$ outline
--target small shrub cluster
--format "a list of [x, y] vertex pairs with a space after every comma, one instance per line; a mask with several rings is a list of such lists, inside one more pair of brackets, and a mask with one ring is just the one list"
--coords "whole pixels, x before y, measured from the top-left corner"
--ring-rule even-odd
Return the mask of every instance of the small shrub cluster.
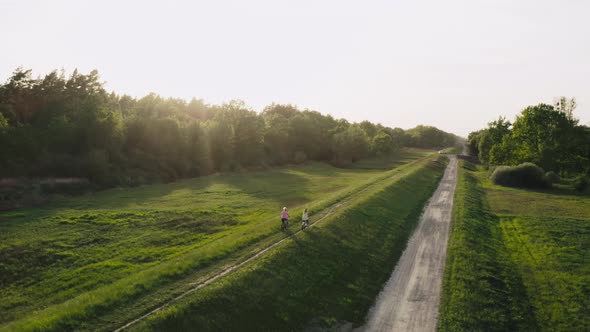
[[553, 184], [557, 184], [561, 182], [561, 179], [559, 175], [553, 171], [550, 171], [545, 174], [545, 176], [546, 180], [550, 183]]
[[544, 170], [538, 166], [532, 163], [524, 163], [517, 166], [498, 166], [491, 175], [491, 179], [494, 184], [511, 187], [534, 188], [544, 188], [551, 187], [551, 183], [546, 179]]

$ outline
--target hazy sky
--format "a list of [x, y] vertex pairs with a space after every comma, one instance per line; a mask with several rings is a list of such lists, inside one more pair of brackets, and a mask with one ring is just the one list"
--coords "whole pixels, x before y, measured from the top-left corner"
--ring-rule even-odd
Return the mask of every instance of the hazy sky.
[[167, 97], [200, 98], [209, 103], [219, 103], [233, 99], [242, 99], [257, 112], [270, 102], [289, 103], [353, 121], [369, 120], [389, 126], [407, 128], [426, 123], [463, 136], [502, 115], [512, 120], [523, 107], [541, 102], [551, 103], [560, 95], [576, 97], [579, 105], [576, 113], [583, 124], [590, 121], [590, 0], [547, 0], [347, 1], [338, 0], [158, 1], [52, 1], [0, 0], [0, 80], [5, 81], [16, 67], [32, 68], [35, 74], [45, 74], [54, 69], [80, 69], [83, 73], [97, 68], [109, 90], [136, 96], [154, 92]]

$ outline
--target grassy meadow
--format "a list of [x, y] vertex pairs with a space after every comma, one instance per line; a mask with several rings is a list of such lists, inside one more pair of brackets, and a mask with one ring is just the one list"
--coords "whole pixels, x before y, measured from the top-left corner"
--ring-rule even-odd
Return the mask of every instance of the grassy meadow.
[[[190, 284], [206, 278], [228, 264], [253, 254], [258, 249], [287, 235], [278, 231], [279, 225], [278, 215], [283, 205], [290, 208], [292, 219], [297, 221], [304, 206], [311, 209], [312, 221], [327, 207], [398, 173], [409, 172], [426, 164], [431, 151], [407, 150], [394, 160], [373, 161], [373, 167], [341, 169], [318, 163], [253, 172], [223, 174], [159, 185], [146, 186], [129, 189], [114, 189], [72, 198], [61, 198], [44, 207], [0, 213], [0, 330], [27, 330], [112, 329], [185, 290]], [[294, 221], [291, 231], [299, 226]]]
[[401, 177], [385, 181], [375, 193], [365, 196], [347, 209], [333, 215], [315, 227], [301, 233], [245, 268], [197, 292], [191, 294], [132, 328], [139, 331], [178, 331], [187, 330], [210, 331], [275, 331], [334, 330], [344, 326], [358, 326], [363, 324], [368, 311], [382, 287], [389, 277], [419, 218], [425, 202], [429, 199], [444, 171], [447, 159], [439, 157], [408, 173]]
[[590, 328], [590, 195], [578, 194], [566, 186], [536, 191], [510, 188], [493, 185], [488, 178], [488, 172], [467, 162], [462, 162], [456, 196], [443, 290], [439, 331], [504, 331], [508, 330], [533, 331], [584, 331]]

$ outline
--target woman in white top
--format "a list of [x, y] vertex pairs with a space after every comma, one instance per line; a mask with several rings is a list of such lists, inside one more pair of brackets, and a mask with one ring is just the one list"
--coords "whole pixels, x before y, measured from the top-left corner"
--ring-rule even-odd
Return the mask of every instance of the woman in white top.
[[309, 217], [307, 208], [305, 208], [302, 215], [302, 224], [301, 229], [303, 229], [309, 226]]

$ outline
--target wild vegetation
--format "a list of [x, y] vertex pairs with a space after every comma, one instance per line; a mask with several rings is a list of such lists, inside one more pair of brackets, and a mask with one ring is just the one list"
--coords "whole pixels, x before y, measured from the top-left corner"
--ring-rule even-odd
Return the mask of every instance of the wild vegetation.
[[590, 169], [590, 128], [579, 124], [574, 117], [575, 100], [561, 97], [554, 105], [541, 104], [525, 108], [512, 124], [503, 117], [488, 124], [488, 128], [470, 133], [468, 140], [470, 153], [478, 158], [483, 165], [477, 167], [468, 162], [462, 162], [453, 213], [453, 222], [442, 294], [439, 330], [500, 331], [511, 330], [534, 331], [582, 331], [590, 329], [590, 247], [590, 198], [586, 191]]
[[512, 187], [535, 188], [544, 188], [552, 186], [552, 180], [546, 178], [545, 173], [542, 168], [532, 163], [524, 163], [517, 166], [499, 166], [495, 168], [490, 177], [491, 181], [495, 184]]
[[507, 165], [514, 166], [526, 162], [534, 163], [547, 171], [552, 171], [562, 176], [588, 175], [590, 171], [590, 128], [580, 124], [574, 116], [576, 104], [575, 100], [561, 97], [554, 105], [541, 104], [525, 108], [512, 124], [503, 117], [488, 124], [488, 128], [473, 132], [469, 134], [468, 141], [471, 154], [477, 156], [481, 162], [487, 165]]
[[576, 193], [572, 185], [566, 183], [555, 188], [538, 191], [508, 188], [495, 185], [487, 178], [487, 170], [462, 161], [453, 214], [453, 219], [441, 303], [439, 330], [498, 331], [514, 330], [531, 331], [584, 331], [590, 329], [590, 236], [590, 195]]
[[[295, 219], [306, 206], [312, 211], [312, 219], [326, 212], [327, 208], [348, 197], [354, 197], [362, 190], [388, 180], [393, 175], [399, 176], [423, 168], [432, 152], [416, 150], [402, 151], [396, 160], [389, 158], [381, 161], [388, 170], [374, 169], [337, 168], [321, 163], [277, 168], [265, 171], [234, 173], [199, 178], [171, 183], [123, 189], [113, 189], [73, 198], [63, 198], [46, 207], [0, 213], [0, 330], [22, 329], [27, 330], [112, 329], [185, 290], [228, 264], [252, 255], [256, 250], [282, 238], [286, 235], [278, 231], [278, 211], [285, 205], [289, 207]], [[299, 226], [293, 223], [291, 231]]]
[[453, 145], [456, 137], [433, 127], [422, 126], [406, 131], [367, 122], [353, 123], [309, 110], [302, 111], [291, 105], [270, 104], [260, 114], [253, 111], [242, 102], [234, 101], [221, 105], [209, 105], [197, 98], [189, 101], [150, 94], [140, 99], [106, 92], [96, 70], [86, 75], [75, 71], [68, 77], [56, 71], [34, 79], [30, 70], [17, 69], [0, 89], [0, 177], [83, 177], [102, 188], [120, 185], [136, 185], [205, 175], [220, 171], [227, 171], [268, 165], [273, 166], [314, 161], [330, 162], [339, 165], [346, 165], [363, 158], [388, 155], [406, 147], [439, 148]]

